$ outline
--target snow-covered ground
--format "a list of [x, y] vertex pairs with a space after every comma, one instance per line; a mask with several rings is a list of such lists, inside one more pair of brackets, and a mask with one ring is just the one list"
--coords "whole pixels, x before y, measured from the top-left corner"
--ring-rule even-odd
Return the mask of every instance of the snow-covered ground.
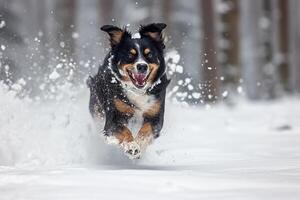
[[222, 105], [215, 106], [210, 109], [204, 108], [185, 108], [167, 103], [166, 120], [163, 133], [148, 150], [147, 154], [139, 161], [130, 161], [118, 150], [102, 143], [100, 135], [95, 133], [87, 108], [88, 94], [86, 90], [81, 89], [54, 102], [33, 102], [29, 100], [17, 100], [12, 93], [0, 88], [0, 200], [71, 199], [106, 199], [145, 199], [231, 199], [290, 199], [300, 199], [300, 98], [288, 98], [273, 102], [252, 103], [241, 101], [234, 107]]

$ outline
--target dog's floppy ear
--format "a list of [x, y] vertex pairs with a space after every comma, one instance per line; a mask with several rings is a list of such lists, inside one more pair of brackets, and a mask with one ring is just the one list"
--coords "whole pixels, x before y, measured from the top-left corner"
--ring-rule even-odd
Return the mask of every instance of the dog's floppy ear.
[[129, 35], [129, 33], [124, 29], [122, 29], [118, 27], [111, 25], [105, 25], [101, 27], [101, 30], [108, 33], [110, 37], [111, 46], [114, 46], [120, 43], [122, 39], [125, 35]]
[[153, 23], [145, 26], [141, 26], [139, 32], [142, 38], [143, 37], [149, 37], [155, 41], [158, 42], [160, 42], [163, 46], [164, 49], [163, 39], [164, 40], [162, 32], [164, 28], [165, 29], [167, 25], [163, 23]]

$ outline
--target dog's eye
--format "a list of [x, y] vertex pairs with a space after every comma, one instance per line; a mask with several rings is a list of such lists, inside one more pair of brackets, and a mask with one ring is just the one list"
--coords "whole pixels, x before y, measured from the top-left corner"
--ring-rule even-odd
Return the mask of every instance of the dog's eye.
[[146, 56], [149, 58], [152, 58], [153, 57], [152, 53], [148, 53]]

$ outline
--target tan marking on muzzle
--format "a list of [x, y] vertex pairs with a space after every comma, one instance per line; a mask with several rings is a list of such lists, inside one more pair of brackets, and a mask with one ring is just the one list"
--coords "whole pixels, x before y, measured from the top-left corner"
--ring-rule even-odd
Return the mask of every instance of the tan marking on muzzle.
[[159, 67], [159, 65], [154, 63], [150, 63], [149, 66], [150, 70], [150, 74], [148, 79], [147, 82], [149, 82], [153, 83], [155, 78], [157, 74], [157, 71]]
[[119, 67], [123, 72], [122, 77], [123, 81], [131, 81], [130, 77], [129, 76], [128, 71], [133, 71], [134, 67], [134, 64], [130, 63], [126, 64], [124, 64], [119, 66]]

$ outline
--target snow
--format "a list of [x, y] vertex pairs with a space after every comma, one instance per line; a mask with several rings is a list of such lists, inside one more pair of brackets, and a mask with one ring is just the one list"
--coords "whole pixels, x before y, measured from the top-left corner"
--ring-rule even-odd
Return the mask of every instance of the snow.
[[201, 94], [197, 92], [193, 92], [192, 94], [193, 98], [198, 99], [201, 97]]
[[64, 64], [60, 63], [56, 65], [56, 68], [59, 69], [63, 67], [63, 65]]
[[240, 98], [237, 105], [229, 107], [222, 104], [210, 107], [210, 109], [181, 107], [172, 104], [167, 101], [165, 126], [161, 135], [149, 149], [141, 160], [131, 161], [126, 158], [119, 149], [104, 144], [101, 135], [95, 131], [92, 120], [88, 112], [88, 92], [86, 88], [76, 88], [75, 92], [69, 92], [60, 101], [36, 102], [29, 99], [18, 100], [15, 93], [0, 85], [0, 125], [0, 192], [1, 200], [36, 199], [117, 199], [173, 199], [281, 199], [300, 199], [300, 136], [299, 132], [300, 104], [299, 98], [291, 97], [272, 102], [249, 103]]
[[237, 92], [240, 93], [244, 92], [243, 91], [243, 90], [242, 86], [238, 86], [237, 88]]
[[193, 85], [189, 84], [188, 86], [188, 90], [193, 90], [194, 89]]
[[4, 28], [6, 26], [6, 22], [3, 20], [1, 20], [0, 23], [0, 29]]
[[61, 48], [64, 48], [65, 46], [65, 42], [61, 41], [59, 44]]
[[181, 73], [182, 75], [183, 71], [183, 67], [179, 65], [177, 65], [176, 68], [176, 72]]
[[228, 96], [228, 91], [226, 90], [224, 91], [223, 91], [222, 95], [224, 98]]
[[79, 38], [79, 33], [75, 32], [72, 33], [72, 38], [77, 39]]
[[49, 79], [54, 80], [55, 80], [60, 77], [60, 75], [55, 68], [52, 73], [49, 75]]
[[175, 50], [171, 50], [167, 52], [165, 56], [166, 63], [167, 62], [170, 60], [172, 60], [172, 63], [177, 64], [178, 64], [179, 60], [180, 62], [180, 57], [179, 53]]
[[112, 83], [117, 83], [117, 81], [115, 77], [112, 77], [111, 82]]
[[22, 85], [16, 83], [11, 86], [12, 90], [20, 92], [22, 89]]

